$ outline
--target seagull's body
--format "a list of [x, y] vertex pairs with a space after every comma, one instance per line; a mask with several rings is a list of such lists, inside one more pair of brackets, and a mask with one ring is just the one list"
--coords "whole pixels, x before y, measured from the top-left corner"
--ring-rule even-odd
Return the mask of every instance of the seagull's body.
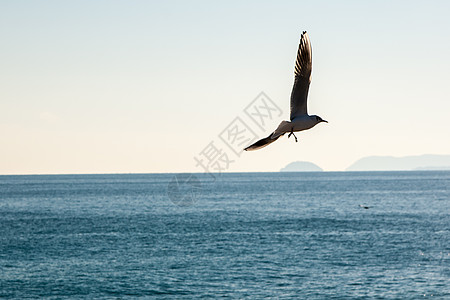
[[282, 121], [274, 132], [267, 137], [258, 141], [244, 149], [247, 151], [256, 150], [264, 147], [270, 144], [286, 133], [290, 135], [294, 135], [296, 142], [297, 139], [293, 132], [297, 132], [309, 129], [321, 122], [328, 122], [315, 115], [308, 115], [307, 110], [307, 99], [309, 87], [311, 81], [312, 61], [312, 53], [310, 40], [305, 30], [301, 36], [300, 42], [297, 54], [295, 69], [295, 80], [291, 96], [290, 115], [290, 121]]

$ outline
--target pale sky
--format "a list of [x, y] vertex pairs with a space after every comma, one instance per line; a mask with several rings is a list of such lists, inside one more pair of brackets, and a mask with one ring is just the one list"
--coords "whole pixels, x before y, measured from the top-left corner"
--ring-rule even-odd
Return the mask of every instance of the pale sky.
[[[372, 155], [391, 155], [450, 154], [450, 1], [444, 1], [216, 1], [4, 1], [0, 2], [0, 174], [203, 172], [194, 160], [212, 142], [233, 160], [225, 171], [276, 171], [293, 161], [310, 161], [329, 171], [343, 170], [360, 157]], [[227, 148], [218, 136], [238, 116], [261, 138], [270, 134], [282, 119], [289, 120], [289, 100], [293, 82], [294, 63], [300, 35], [303, 30], [307, 30], [312, 43], [313, 69], [308, 105], [310, 114], [316, 114], [329, 121], [297, 135], [299, 142], [284, 137], [266, 148], [237, 156]], [[282, 117], [274, 117], [263, 131], [245, 117], [244, 108], [262, 91], [282, 109]]]

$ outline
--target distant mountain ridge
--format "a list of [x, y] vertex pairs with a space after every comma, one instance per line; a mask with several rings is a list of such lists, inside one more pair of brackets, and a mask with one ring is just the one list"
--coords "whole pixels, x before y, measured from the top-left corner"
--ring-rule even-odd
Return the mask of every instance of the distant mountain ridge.
[[373, 171], [416, 170], [450, 170], [450, 155], [442, 155], [424, 154], [425, 155], [399, 157], [387, 156], [374, 156], [364, 157], [358, 160], [348, 167], [345, 171]]
[[305, 161], [297, 161], [287, 164], [284, 168], [280, 169], [280, 172], [318, 172], [323, 171], [323, 169], [313, 163]]

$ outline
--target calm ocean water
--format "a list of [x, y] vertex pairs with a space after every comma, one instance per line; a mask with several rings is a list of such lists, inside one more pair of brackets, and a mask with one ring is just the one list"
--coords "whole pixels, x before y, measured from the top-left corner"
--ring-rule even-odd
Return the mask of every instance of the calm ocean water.
[[116, 298], [153, 297], [185, 299], [222, 297], [239, 298], [288, 298], [321, 299], [344, 298], [450, 299], [450, 171], [429, 171], [423, 172], [240, 173], [221, 175], [216, 182], [206, 182], [209, 176], [198, 175], [183, 185], [177, 186], [186, 177], [168, 174], [17, 176], [0, 176], [0, 298]]

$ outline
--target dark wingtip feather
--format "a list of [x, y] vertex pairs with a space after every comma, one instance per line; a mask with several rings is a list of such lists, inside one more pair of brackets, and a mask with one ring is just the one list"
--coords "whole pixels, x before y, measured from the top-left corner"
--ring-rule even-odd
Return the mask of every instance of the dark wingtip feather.
[[244, 149], [246, 151], [252, 151], [257, 150], [263, 148], [277, 140], [280, 136], [276, 137], [277, 138], [272, 138], [272, 134], [265, 138], [261, 139], [253, 144], [249, 146]]

